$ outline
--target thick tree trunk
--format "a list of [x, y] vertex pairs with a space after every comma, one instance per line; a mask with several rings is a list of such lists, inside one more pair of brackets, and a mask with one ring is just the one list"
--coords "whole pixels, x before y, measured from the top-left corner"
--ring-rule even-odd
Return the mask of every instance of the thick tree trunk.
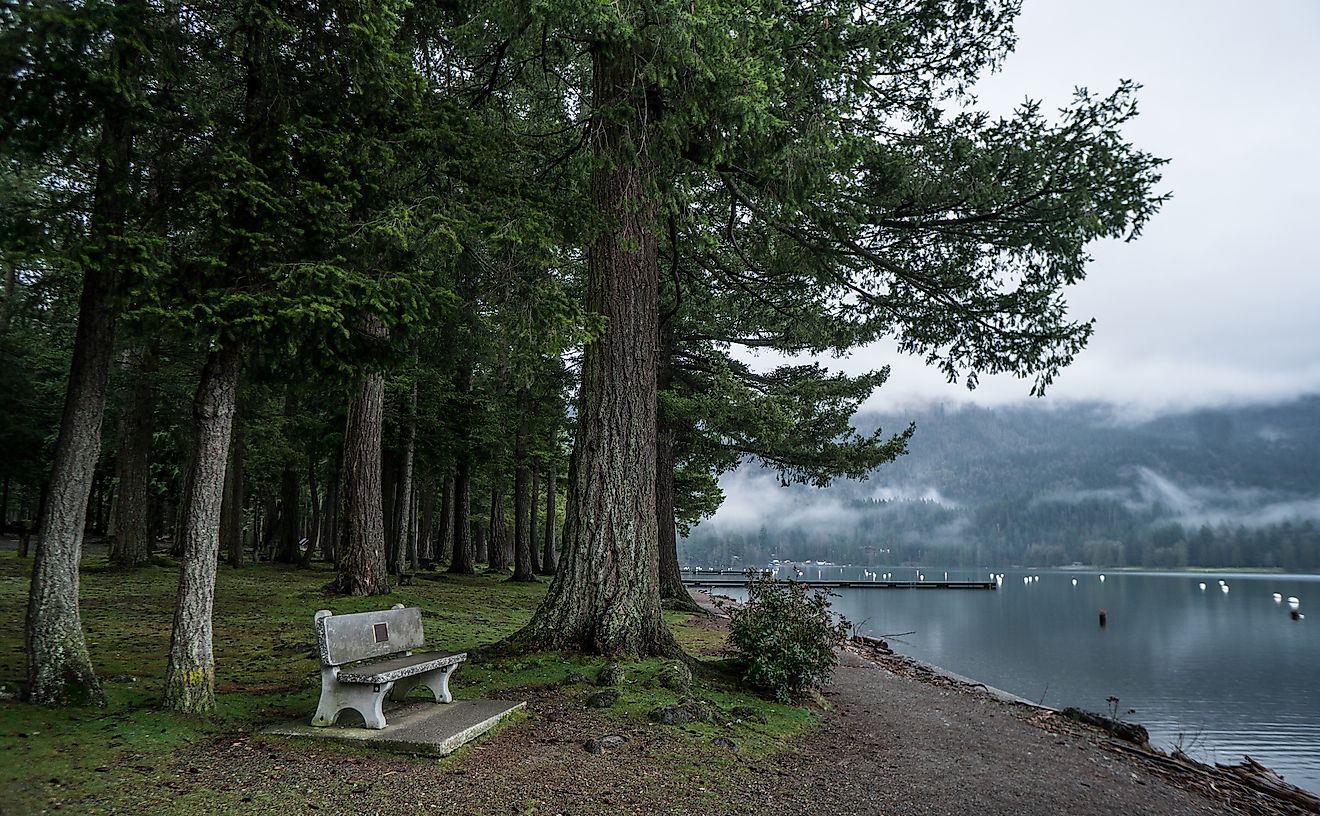
[[225, 487], [221, 513], [221, 546], [228, 564], [235, 569], [243, 565], [244, 538], [244, 509], [245, 503], [243, 463], [244, 447], [241, 433], [237, 427], [237, 408], [236, 408], [229, 449], [229, 460], [226, 471]]
[[575, 648], [612, 655], [672, 655], [681, 652], [663, 622], [659, 597], [655, 481], [657, 335], [658, 315], [657, 207], [653, 199], [653, 163], [648, 153], [650, 112], [638, 76], [643, 72], [636, 52], [627, 46], [603, 45], [593, 51], [591, 146], [596, 159], [591, 179], [592, 210], [611, 225], [593, 234], [588, 250], [587, 309], [605, 317], [605, 334], [585, 347], [574, 461], [570, 468], [562, 561], [546, 597], [533, 619], [513, 640], [538, 649]]
[[193, 406], [194, 426], [193, 453], [189, 470], [190, 492], [184, 496], [184, 548], [165, 684], [165, 703], [168, 709], [189, 713], [205, 713], [215, 710], [215, 668], [212, 641], [212, 621], [222, 503], [241, 359], [237, 343], [229, 342], [211, 352], [202, 373]]
[[557, 501], [556, 470], [553, 465], [547, 471], [546, 509], [545, 514], [543, 551], [541, 561], [542, 574], [554, 576], [557, 566], [556, 541], [557, 521]]
[[471, 510], [471, 464], [465, 455], [460, 455], [453, 479], [451, 492], [453, 509], [450, 524], [452, 539], [452, 548], [448, 573], [469, 575], [474, 573], [475, 547], [472, 537]]
[[[349, 406], [343, 463], [345, 515], [342, 522], [344, 528], [338, 574], [334, 587], [339, 592], [351, 595], [384, 595], [390, 591], [386, 566], [381, 481], [381, 442], [384, 402], [384, 376], [380, 371], [368, 370], [360, 374]], [[368, 323], [368, 333], [375, 338], [385, 338], [386, 330], [377, 318]]]
[[530, 518], [532, 507], [530, 488], [530, 470], [527, 458], [527, 434], [526, 421], [522, 420], [519, 424], [515, 446], [514, 529], [514, 573], [510, 580], [524, 582], [536, 582], [536, 578], [531, 556], [532, 544]]
[[496, 473], [493, 477], [492, 498], [491, 502], [488, 545], [488, 567], [490, 572], [505, 572], [509, 567], [512, 547], [507, 521], [505, 517], [504, 484], [500, 474]]
[[78, 607], [79, 567], [89, 494], [100, 451], [102, 421], [114, 342], [115, 302], [124, 274], [117, 241], [124, 235], [128, 209], [133, 130], [128, 96], [136, 81], [138, 50], [117, 45], [112, 46], [120, 86], [125, 92], [106, 107], [98, 147], [98, 166], [89, 232], [92, 237], [91, 262], [85, 265], [70, 372], [50, 480], [50, 492], [39, 522], [39, 537], [31, 580], [25, 630], [27, 670], [26, 700], [40, 704], [103, 704], [104, 699], [87, 651]]

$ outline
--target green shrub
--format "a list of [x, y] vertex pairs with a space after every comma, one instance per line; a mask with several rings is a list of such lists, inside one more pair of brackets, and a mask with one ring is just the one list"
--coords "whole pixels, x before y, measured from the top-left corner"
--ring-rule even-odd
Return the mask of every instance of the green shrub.
[[749, 573], [747, 602], [740, 608], [729, 608], [730, 619], [729, 638], [743, 667], [743, 678], [749, 685], [767, 692], [780, 702], [788, 702], [799, 697], [810, 687], [827, 684], [837, 661], [835, 649], [844, 642], [850, 623], [830, 612], [829, 593], [820, 590], [809, 592], [807, 586], [801, 583], [776, 581], [767, 573]]

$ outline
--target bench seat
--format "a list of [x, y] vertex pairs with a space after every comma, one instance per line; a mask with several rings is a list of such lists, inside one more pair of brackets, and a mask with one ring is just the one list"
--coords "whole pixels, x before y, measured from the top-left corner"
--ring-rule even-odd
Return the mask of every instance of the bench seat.
[[466, 653], [440, 652], [426, 652], [355, 666], [341, 667], [338, 676], [339, 682], [369, 684], [380, 684], [401, 679], [443, 667], [463, 662], [467, 657]]

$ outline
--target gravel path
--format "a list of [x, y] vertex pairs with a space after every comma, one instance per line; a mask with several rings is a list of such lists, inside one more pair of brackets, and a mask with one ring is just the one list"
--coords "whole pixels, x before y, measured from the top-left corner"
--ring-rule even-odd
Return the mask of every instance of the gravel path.
[[826, 718], [823, 731], [804, 743], [802, 750], [781, 758], [777, 766], [802, 784], [765, 812], [821, 814], [1021, 814], [1210, 814], [1226, 812], [1222, 806], [1172, 786], [1126, 760], [1098, 747], [1102, 735], [983, 695], [940, 687], [892, 673], [849, 653], [844, 655], [829, 697], [836, 707]]

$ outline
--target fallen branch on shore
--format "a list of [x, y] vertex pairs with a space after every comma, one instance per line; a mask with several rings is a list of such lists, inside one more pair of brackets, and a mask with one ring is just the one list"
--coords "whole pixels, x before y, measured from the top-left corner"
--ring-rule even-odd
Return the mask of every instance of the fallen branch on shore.
[[1243, 763], [1232, 765], [1216, 764], [1212, 766], [1194, 760], [1179, 751], [1167, 755], [1157, 749], [1135, 746], [1122, 742], [1112, 741], [1105, 746], [1139, 760], [1149, 769], [1174, 781], [1200, 790], [1207, 795], [1227, 800], [1237, 808], [1247, 813], [1268, 816], [1308, 814], [1320, 813], [1320, 798], [1308, 791], [1286, 782], [1277, 773], [1246, 756]]

